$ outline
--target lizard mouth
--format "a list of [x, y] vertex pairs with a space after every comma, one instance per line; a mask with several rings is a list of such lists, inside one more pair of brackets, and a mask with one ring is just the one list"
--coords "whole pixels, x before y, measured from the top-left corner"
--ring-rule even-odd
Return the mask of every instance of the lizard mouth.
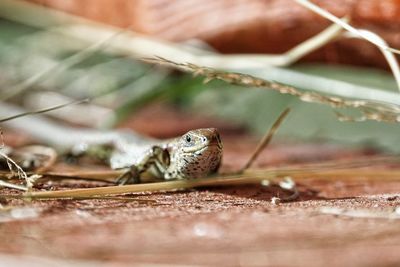
[[208, 146], [209, 148], [209, 144], [204, 144], [200, 145], [192, 147], [187, 147], [182, 149], [184, 153], [190, 153], [201, 152], [207, 148]]
[[222, 144], [219, 142], [212, 142], [208, 143], [194, 147], [187, 148], [183, 148], [183, 152], [186, 154], [193, 153], [200, 153], [211, 147], [216, 147], [219, 149], [217, 150], [222, 150]]

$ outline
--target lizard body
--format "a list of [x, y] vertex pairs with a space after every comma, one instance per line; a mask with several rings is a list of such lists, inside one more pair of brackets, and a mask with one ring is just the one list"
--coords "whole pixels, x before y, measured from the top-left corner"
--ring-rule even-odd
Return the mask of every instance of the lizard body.
[[[89, 147], [103, 145], [111, 146], [113, 150], [109, 160], [110, 167], [114, 169], [129, 168], [130, 170], [119, 179], [119, 183], [123, 184], [127, 183], [138, 182], [143, 174], [158, 179], [189, 179], [206, 176], [218, 170], [222, 157], [222, 142], [216, 129], [212, 128], [199, 129], [190, 131], [180, 137], [169, 140], [159, 140], [143, 136], [133, 132], [121, 131], [103, 131], [92, 129], [75, 128], [62, 125], [41, 116], [30, 116], [9, 121], [3, 124], [9, 127], [27, 132], [37, 139], [62, 151], [82, 152], [87, 151]], [[0, 103], [0, 116], [5, 117], [23, 112], [24, 111], [12, 105]]]

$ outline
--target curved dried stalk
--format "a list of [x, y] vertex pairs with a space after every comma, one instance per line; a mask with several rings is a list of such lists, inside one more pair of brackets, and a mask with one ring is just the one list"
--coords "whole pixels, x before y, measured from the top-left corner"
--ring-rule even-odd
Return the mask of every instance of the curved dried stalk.
[[[397, 84], [398, 89], [400, 92], [400, 69], [396, 58], [393, 53], [399, 54], [400, 50], [390, 48], [386, 41], [378, 35], [370, 31], [362, 29], [357, 29], [353, 27], [349, 24], [349, 20], [345, 18], [340, 19], [327, 11], [315, 5], [307, 0], [293, 0], [300, 4], [323, 17], [328, 19], [333, 22], [335, 26], [345, 29], [347, 32], [343, 33], [337, 29], [335, 30], [338, 32], [332, 32], [332, 36], [329, 36], [329, 39], [323, 40], [317, 40], [313, 41], [313, 42], [322, 44], [326, 44], [331, 40], [340, 35], [346, 38], [357, 38], [366, 40], [378, 47], [384, 56], [393, 74]], [[307, 47], [311, 47], [312, 42], [308, 45], [307, 42], [304, 42], [305, 49], [309, 49]], [[326, 35], [328, 34], [328, 30], [331, 26], [333, 31], [333, 24], [326, 30]], [[309, 41], [312, 41], [312, 37]]]
[[[378, 47], [385, 58], [389, 66], [396, 81], [399, 92], [400, 90], [400, 70], [397, 59], [391, 51]], [[364, 35], [371, 36], [376, 42], [381, 44], [383, 46], [388, 46], [387, 42], [382, 38], [378, 35], [370, 31], [366, 30], [359, 29], [359, 32], [363, 33]], [[343, 37], [350, 38], [357, 38], [362, 39], [362, 37], [351, 32], [345, 32], [344, 34], [343, 32]]]
[[375, 37], [368, 34], [367, 33], [353, 27], [344, 21], [325, 10], [307, 0], [292, 0], [303, 6], [325, 18], [331, 21], [345, 29], [350, 32], [366, 40], [380, 48], [384, 50], [394, 52], [392, 53], [400, 54], [400, 50], [392, 48], [384, 44], [383, 44], [375, 38]]
[[354, 108], [360, 112], [362, 116], [354, 118], [348, 116], [340, 115], [339, 119], [346, 121], [359, 121], [372, 120], [376, 121], [396, 123], [400, 121], [400, 105], [396, 105], [383, 102], [368, 100], [351, 100], [335, 96], [324, 95], [316, 92], [301, 91], [293, 87], [276, 82], [266, 80], [245, 74], [239, 73], [216, 70], [188, 63], [178, 63], [162, 58], [157, 58], [153, 59], [143, 59], [148, 62], [166, 65], [187, 72], [192, 73], [196, 76], [200, 75], [205, 77], [205, 82], [208, 82], [212, 80], [221, 80], [231, 84], [273, 90], [281, 93], [282, 94], [288, 94], [296, 97], [302, 101], [307, 102], [323, 104], [331, 106], [333, 108]]

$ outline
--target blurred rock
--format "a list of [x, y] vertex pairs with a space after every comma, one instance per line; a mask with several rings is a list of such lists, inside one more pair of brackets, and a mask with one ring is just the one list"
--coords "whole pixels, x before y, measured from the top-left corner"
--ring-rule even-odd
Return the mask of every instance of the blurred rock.
[[[171, 41], [183, 41], [195, 38], [204, 40], [220, 51], [226, 53], [281, 53], [312, 36], [328, 26], [329, 22], [290, 0], [220, 0], [216, 1], [208, 0], [201, 1], [191, 0], [154, 0], [150, 1], [142, 0], [133, 1], [125, 0], [88, 0], [84, 1], [74, 0], [29, 0], [31, 1], [95, 20], [121, 27], [127, 27], [131, 26], [133, 30]], [[349, 16], [355, 26], [371, 30], [379, 34], [394, 47], [400, 48], [400, 0], [315, 0], [314, 3], [340, 17]], [[342, 40], [329, 45], [306, 58], [306, 60], [376, 66], [387, 68], [386, 63], [380, 53], [376, 48], [362, 40]]]

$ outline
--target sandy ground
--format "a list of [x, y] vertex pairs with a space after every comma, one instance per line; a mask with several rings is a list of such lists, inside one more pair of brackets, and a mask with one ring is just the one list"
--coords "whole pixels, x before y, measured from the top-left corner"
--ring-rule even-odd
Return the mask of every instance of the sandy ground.
[[[400, 211], [400, 181], [379, 179], [367, 180], [362, 177], [347, 180], [316, 178], [311, 177], [299, 182], [300, 198], [293, 202], [275, 205], [270, 202], [272, 197], [287, 194], [277, 187], [249, 186], [209, 188], [173, 193], [134, 194], [138, 199], [154, 201], [148, 203], [105, 199], [101, 200], [45, 200], [28, 202], [0, 198], [3, 208], [0, 212], [0, 266], [94, 266], [298, 266], [396, 266], [400, 264]], [[279, 166], [341, 159], [347, 161], [375, 154], [366, 150], [353, 150], [326, 144], [303, 144], [291, 145], [277, 144], [270, 147], [262, 155], [255, 166]], [[255, 140], [244, 135], [239, 127], [212, 122], [223, 131], [222, 137], [225, 143], [224, 170], [231, 170], [242, 166], [256, 144]], [[168, 136], [182, 132], [185, 128], [204, 127], [209, 121], [197, 118], [179, 119], [179, 127], [159, 128], [155, 131], [147, 122], [145, 113], [126, 125], [157, 136]], [[23, 138], [15, 140], [15, 135], [6, 132], [6, 142], [13, 143], [23, 142]], [[49, 183], [41, 185], [47, 188], [65, 186], [69, 184]], [[11, 190], [1, 189], [0, 194], [11, 194]], [[174, 113], [165, 112], [164, 116], [176, 117]], [[72, 187], [90, 185], [81, 183]]]

